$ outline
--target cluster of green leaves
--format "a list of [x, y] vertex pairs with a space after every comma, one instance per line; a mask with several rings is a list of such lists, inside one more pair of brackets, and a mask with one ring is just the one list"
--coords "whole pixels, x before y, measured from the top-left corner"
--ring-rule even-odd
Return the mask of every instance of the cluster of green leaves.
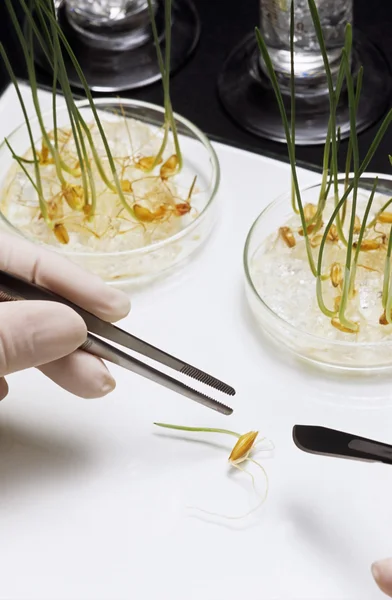
[[[282, 95], [267, 46], [258, 28], [256, 28], [256, 38], [261, 55], [267, 68], [279, 108], [285, 133], [291, 169], [292, 183], [292, 201], [293, 209], [300, 216], [310, 269], [317, 280], [317, 299], [321, 311], [330, 318], [338, 318], [342, 326], [354, 332], [359, 326], [346, 317], [348, 301], [354, 290], [356, 271], [361, 244], [366, 227], [375, 223], [367, 224], [368, 218], [377, 186], [376, 178], [364, 214], [354, 253], [354, 227], [360, 178], [367, 168], [392, 120], [392, 109], [388, 112], [380, 126], [366, 155], [360, 164], [359, 157], [357, 131], [357, 112], [361, 92], [363, 73], [362, 66], [354, 79], [351, 68], [352, 28], [350, 23], [346, 25], [345, 40], [336, 81], [334, 82], [329, 62], [318, 11], [314, 0], [308, 0], [308, 4], [323, 60], [328, 88], [330, 109], [329, 123], [324, 148], [322, 177], [316, 213], [310, 223], [306, 222], [296, 169], [295, 142], [295, 88], [294, 65], [294, 0], [291, 0], [290, 29], [291, 75], [290, 83], [291, 93], [291, 123], [287, 115]], [[340, 241], [346, 248], [346, 258], [341, 300], [338, 310], [330, 310], [324, 303], [322, 281], [329, 276], [322, 273], [324, 252], [328, 233], [333, 223], [336, 227]], [[339, 190], [338, 154], [340, 133], [337, 124], [337, 108], [344, 83], [347, 90], [349, 107], [350, 123], [349, 142], [346, 157], [346, 167], [344, 191], [340, 197]], [[334, 209], [325, 227], [317, 259], [314, 259], [308, 233], [309, 224], [314, 223], [317, 229], [321, 222], [331, 186], [333, 189]], [[383, 302], [387, 320], [391, 322], [392, 293], [391, 264], [391, 242], [386, 255]], [[351, 201], [351, 212], [347, 238], [343, 231], [349, 197]]]
[[[71, 130], [77, 153], [83, 192], [83, 202], [79, 205], [89, 219], [93, 218], [96, 207], [96, 193], [92, 161], [106, 186], [119, 197], [124, 208], [136, 219], [132, 206], [123, 191], [109, 144], [85, 76], [57, 20], [54, 0], [17, 0], [25, 17], [26, 31], [23, 30], [18, 20], [13, 0], [4, 0], [7, 8], [24, 56], [35, 111], [38, 121], [43, 143], [47, 149], [51, 161], [55, 166], [57, 178], [63, 189], [67, 189], [67, 175], [75, 175], [75, 168], [65, 163], [59, 150], [57, 120], [57, 99], [59, 90], [64, 97]], [[165, 112], [163, 141], [155, 161], [150, 170], [158, 164], [167, 144], [170, 128], [173, 133], [174, 142], [181, 169], [181, 156], [175, 122], [170, 99], [171, 0], [165, 0], [165, 62], [162, 57], [153, 8], [149, 0], [151, 23], [164, 90], [164, 104]], [[17, 155], [6, 140], [13, 157], [27, 176], [37, 192], [41, 213], [49, 227], [54, 228], [56, 224], [48, 211], [48, 202], [44, 195], [41, 176], [39, 154], [37, 150], [25, 103], [14, 72], [4, 47], [0, 43], [0, 53], [15, 88], [23, 112], [33, 156], [32, 161], [27, 161], [22, 157]], [[35, 68], [34, 52], [35, 44], [39, 45], [53, 73], [52, 100], [53, 137], [50, 136], [44, 121], [38, 95], [38, 86]], [[90, 129], [73, 97], [67, 74], [64, 52], [69, 57], [83, 87], [86, 97], [105, 149], [105, 156], [100, 156], [94, 144]], [[26, 167], [26, 162], [34, 162], [34, 179]], [[103, 165], [103, 157], [109, 166], [110, 174], [107, 173]]]

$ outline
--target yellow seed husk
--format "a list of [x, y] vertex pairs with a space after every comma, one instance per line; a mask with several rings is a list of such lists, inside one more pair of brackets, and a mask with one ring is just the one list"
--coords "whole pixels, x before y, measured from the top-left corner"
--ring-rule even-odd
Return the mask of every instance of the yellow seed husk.
[[149, 209], [138, 204], [134, 204], [133, 209], [137, 218], [143, 222], [152, 222], [160, 219], [165, 215], [166, 209], [163, 204], [154, 211], [150, 211]]
[[317, 235], [310, 239], [310, 245], [314, 248], [320, 246], [322, 239], [323, 236], [321, 235]]
[[56, 224], [54, 227], [54, 233], [58, 241], [63, 244], [68, 244], [69, 240], [69, 236], [67, 231], [64, 225], [62, 224]]
[[343, 278], [341, 265], [340, 264], [336, 262], [332, 264], [330, 272], [330, 277], [332, 284], [334, 287], [338, 287], [341, 283]]
[[49, 156], [49, 150], [45, 143], [43, 142], [41, 147], [41, 151], [37, 153], [40, 165], [46, 165], [53, 164], [54, 162], [53, 158]]
[[[313, 223], [309, 225], [308, 225], [306, 229], [307, 233], [309, 234], [313, 232], [316, 227], [317, 223]], [[304, 235], [303, 228], [300, 228], [298, 231], [299, 235], [303, 236]], [[323, 222], [321, 222], [319, 226], [320, 227], [324, 226], [323, 225]]]
[[146, 222], [152, 222], [154, 219], [154, 214], [148, 209], [140, 205], [136, 204], [134, 204], [133, 209], [137, 218], [141, 221]]
[[232, 450], [228, 460], [234, 464], [241, 462], [247, 458], [252, 447], [257, 437], [258, 433], [257, 431], [252, 431], [242, 435], [238, 440]]
[[[367, 251], [376, 250], [380, 248], [381, 246], [381, 242], [376, 239], [366, 239], [361, 241], [360, 249], [363, 251]], [[356, 241], [353, 245], [354, 249], [358, 245]]]
[[[304, 206], [304, 215], [306, 223], [308, 223], [315, 217], [317, 210], [317, 209], [316, 205], [312, 204], [308, 204]], [[316, 226], [320, 227], [324, 224], [321, 222], [319, 223], [312, 223], [308, 225], [307, 224], [306, 230], [308, 234], [312, 233], [316, 227]], [[304, 236], [303, 227], [298, 230], [299, 235]]]
[[184, 202], [182, 203], [177, 203], [175, 207], [175, 211], [178, 216], [181, 216], [187, 214], [191, 209], [189, 202]]
[[173, 175], [174, 175], [178, 166], [179, 162], [178, 158], [176, 154], [173, 154], [175, 155], [170, 156], [160, 169], [160, 177], [164, 180]]
[[78, 185], [73, 185], [67, 184], [62, 186], [62, 194], [70, 208], [74, 210], [79, 211], [83, 209], [85, 203], [84, 196], [84, 191], [82, 186]]
[[294, 236], [290, 228], [286, 226], [284, 227], [279, 228], [279, 234], [280, 236], [289, 248], [293, 247], [297, 244], [296, 243]]
[[336, 316], [331, 319], [331, 324], [337, 329], [343, 332], [348, 333], [354, 334], [358, 332], [359, 330], [359, 326], [360, 325], [356, 324], [356, 328], [355, 330], [345, 327]]
[[122, 191], [127, 192], [132, 192], [133, 190], [131, 181], [130, 181], [126, 179], [125, 180], [121, 180], [121, 187]]
[[335, 311], [338, 311], [340, 307], [341, 300], [341, 296], [336, 296], [334, 300], [334, 307]]
[[380, 214], [377, 219], [380, 223], [384, 223], [391, 224], [392, 222], [392, 213], [390, 212], [384, 212]]
[[86, 204], [83, 208], [83, 213], [84, 213], [86, 217], [90, 217], [92, 214], [92, 206], [90, 204]]
[[306, 206], [305, 204], [304, 211], [305, 221], [308, 222], [315, 216], [317, 209], [317, 207], [313, 204], [307, 204]]
[[[153, 166], [156, 160], [156, 156], [146, 156], [148, 157], [143, 157], [138, 160], [135, 164], [137, 167], [144, 171], [150, 171]], [[161, 157], [156, 164], [160, 164], [162, 161]]]
[[353, 229], [354, 233], [358, 234], [359, 233], [361, 228], [361, 224], [360, 220], [358, 216], [355, 216], [354, 224], [354, 228]]
[[336, 225], [332, 224], [328, 232], [327, 236], [327, 240], [334, 242], [334, 241], [338, 241], [338, 234]]

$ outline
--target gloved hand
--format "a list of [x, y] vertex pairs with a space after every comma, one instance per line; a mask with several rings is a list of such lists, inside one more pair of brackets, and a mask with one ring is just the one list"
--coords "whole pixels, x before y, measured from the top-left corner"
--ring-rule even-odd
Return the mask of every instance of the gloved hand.
[[[74, 394], [85, 398], [102, 397], [114, 389], [116, 383], [101, 360], [77, 349], [86, 339], [87, 332], [85, 324], [81, 317], [69, 307], [55, 302], [31, 301], [0, 302], [0, 401], [8, 394], [8, 386], [3, 376], [27, 368], [36, 367], [57, 384]], [[15, 236], [0, 233], [0, 269], [22, 277], [51, 290], [105, 320], [112, 323], [126, 316], [130, 309], [130, 301], [125, 293], [107, 286], [96, 276], [86, 272], [60, 255]]]
[[375, 580], [380, 589], [389, 597], [392, 597], [392, 558], [388, 558], [377, 562], [372, 565], [372, 573]]

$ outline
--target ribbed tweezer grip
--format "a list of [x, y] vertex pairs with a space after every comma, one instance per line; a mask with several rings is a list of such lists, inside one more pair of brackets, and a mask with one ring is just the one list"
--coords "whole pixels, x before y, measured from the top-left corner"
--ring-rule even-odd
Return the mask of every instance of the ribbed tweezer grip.
[[0, 302], [4, 302], [21, 300], [22, 298], [14, 296], [12, 296], [6, 292], [2, 290], [0, 290]]
[[205, 384], [226, 394], [231, 396], [235, 396], [235, 389], [214, 377], [190, 365], [185, 364], [181, 370], [182, 373]]

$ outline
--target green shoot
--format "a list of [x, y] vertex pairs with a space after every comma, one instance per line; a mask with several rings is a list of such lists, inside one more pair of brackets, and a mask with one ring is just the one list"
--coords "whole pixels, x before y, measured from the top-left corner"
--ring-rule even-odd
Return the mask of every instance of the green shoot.
[[[337, 179], [338, 167], [336, 141], [336, 95], [333, 82], [331, 70], [329, 64], [328, 57], [320, 21], [316, 5], [314, 0], [308, 0], [309, 7], [311, 14], [324, 64], [329, 92], [330, 108], [330, 129], [332, 144], [332, 170], [334, 174], [334, 188], [335, 204], [338, 200], [338, 188]], [[337, 222], [338, 231], [341, 235], [341, 228], [338, 217]]]
[[[316, 289], [318, 304], [321, 311], [327, 316], [332, 318], [336, 315], [336, 311], [328, 309], [323, 301], [322, 290], [322, 276], [323, 252], [327, 238], [328, 232], [334, 222], [339, 211], [344, 205], [354, 186], [353, 182], [351, 182], [344, 193], [338, 204], [334, 209], [325, 227], [318, 256], [317, 267], [317, 278]], [[392, 108], [384, 119], [361, 165], [358, 170], [358, 180], [365, 171], [368, 165], [372, 159], [376, 150], [387, 130], [389, 125], [392, 120]]]
[[[317, 212], [313, 220], [316, 221], [321, 221], [321, 217], [328, 197], [330, 188], [335, 177], [335, 173], [332, 162], [331, 151], [331, 142], [333, 121], [330, 117], [328, 125], [326, 140], [324, 148], [323, 161], [323, 168]], [[336, 92], [336, 106], [338, 105], [344, 81], [345, 73], [342, 61], [337, 75]], [[336, 152], [338, 155], [340, 136], [340, 129], [338, 127], [336, 137]], [[341, 227], [338, 226], [338, 233], [339, 237], [343, 243], [346, 243], [345, 237]], [[349, 53], [350, 50], [350, 38], [346, 37], [346, 48]]]
[[358, 324], [350, 321], [346, 318], [347, 301], [349, 296], [350, 288], [352, 288], [351, 275], [351, 260], [356, 212], [358, 187], [359, 181], [358, 173], [359, 167], [359, 156], [358, 143], [356, 129], [356, 104], [352, 77], [348, 57], [344, 49], [342, 58], [346, 71], [346, 78], [349, 102], [350, 124], [350, 133], [353, 156], [354, 176], [354, 183], [351, 216], [346, 257], [345, 273], [343, 285], [342, 298], [339, 311], [339, 319], [343, 326], [354, 331], [358, 330]]
[[[10, 63], [4, 48], [0, 42], [0, 53], [12, 82], [15, 88], [21, 107], [25, 121], [31, 147], [33, 154], [33, 158], [36, 182], [35, 187], [37, 191], [41, 213], [43, 217], [49, 226], [51, 226], [47, 211], [46, 204], [43, 193], [41, 178], [39, 167], [39, 161], [36, 150], [33, 136], [26, 107], [17, 80]], [[15, 157], [13, 150], [11, 154]], [[18, 161], [20, 165], [22, 161]]]
[[[392, 324], [392, 318], [391, 314], [392, 308], [392, 278], [389, 278], [389, 284], [387, 298], [385, 308], [385, 316], [388, 323], [388, 324]], [[389, 250], [389, 254], [387, 257], [388, 262], [390, 263], [390, 253], [391, 251], [389, 247], [390, 245], [389, 243], [388, 250]], [[390, 237], [391, 239], [391, 234]]]
[[[331, 71], [329, 64], [328, 57], [320, 21], [316, 5], [314, 0], [308, 0], [309, 6], [319, 45], [324, 64], [329, 92], [330, 108], [330, 130], [332, 138], [331, 144], [332, 156], [331, 168], [332, 166], [335, 206], [339, 203], [338, 180], [338, 156], [336, 127], [336, 113], [338, 102], [339, 85], [342, 86], [338, 76], [337, 90], [335, 90]], [[352, 29], [349, 23], [346, 28], [345, 42], [344, 49], [349, 58], [351, 54], [352, 42]], [[339, 212], [336, 217], [336, 225], [339, 237], [343, 241], [345, 241], [340, 215]]]
[[391, 313], [386, 310], [388, 301], [391, 295], [389, 290], [390, 290], [391, 261], [392, 243], [392, 226], [391, 228], [388, 243], [387, 252], [384, 269], [384, 276], [382, 298], [382, 303], [383, 307], [386, 312], [386, 318], [389, 324], [391, 323]]
[[155, 422], [154, 425], [159, 427], [164, 428], [183, 431], [194, 432], [201, 432], [218, 433], [230, 435], [239, 438], [241, 437], [241, 434], [229, 430], [223, 429], [211, 428], [191, 427], [176, 425]]
[[95, 147], [92, 140], [91, 134], [87, 125], [81, 118], [79, 112], [79, 119], [87, 137], [98, 169], [102, 178], [108, 186], [117, 193], [124, 207], [130, 214], [136, 218], [135, 214], [132, 208], [128, 203], [124, 195], [118, 176], [111, 151], [88, 85], [82, 70], [66, 38], [58, 24], [54, 16], [52, 11], [47, 8], [45, 4], [45, 0], [37, 0], [41, 8], [46, 15], [48, 19], [56, 28], [57, 33], [69, 56], [76, 71], [85, 92], [103, 143], [114, 182], [114, 186], [107, 178]]
[[[5, 143], [9, 149], [14, 160], [16, 160], [30, 182], [33, 186], [38, 195], [38, 188], [36, 184], [32, 178], [30, 174], [26, 168], [23, 163], [26, 162], [31, 162], [29, 161], [25, 161], [15, 154], [14, 150], [11, 147], [7, 138], [4, 139]], [[33, 162], [34, 164], [34, 161], [30, 161]]]
[[368, 217], [372, 206], [378, 182], [378, 177], [376, 177], [373, 186], [368, 202], [366, 206], [360, 230], [356, 244], [356, 249], [353, 262], [349, 292], [350, 294], [354, 294], [354, 289], [356, 270], [358, 262], [360, 252], [361, 248], [361, 244], [365, 233]]
[[[348, 185], [349, 175], [351, 166], [352, 156], [352, 150], [351, 139], [349, 139], [349, 143], [346, 157], [345, 176], [345, 181], [344, 190], [346, 191]], [[356, 111], [358, 108], [359, 102], [362, 85], [363, 75], [363, 67], [361, 66], [359, 70], [357, 78], [356, 91], [356, 99], [355, 97], [356, 105]]]
[[33, 44], [32, 29], [29, 25], [28, 32], [28, 42], [26, 40], [12, 5], [11, 0], [5, 0], [6, 6], [10, 16], [25, 58], [31, 89], [33, 102], [43, 138], [45, 144], [53, 158], [56, 166], [57, 175], [61, 183], [65, 185], [65, 180], [62, 171], [63, 168], [68, 168], [62, 162], [60, 157], [53, 146], [47, 132], [43, 121], [42, 114], [38, 97], [38, 88], [35, 71], [33, 49]]
[[[57, 81], [59, 81], [61, 86], [66, 103], [77, 154], [80, 165], [85, 164], [90, 183], [92, 196], [91, 203], [93, 210], [95, 206], [95, 184], [92, 176], [88, 157], [86, 153], [78, 119], [74, 119], [75, 109], [75, 105], [69, 84], [58, 36], [58, 26], [51, 25], [49, 30], [41, 9], [41, 5], [37, 2], [36, 11], [46, 39], [46, 43], [33, 18], [31, 13], [24, 0], [19, 0], [30, 27], [42, 49], [49, 63], [53, 69], [52, 104], [54, 143], [57, 153], [58, 148], [57, 107]], [[85, 204], [88, 204], [89, 196], [85, 168], [82, 168], [81, 173]], [[67, 172], [74, 175], [74, 170], [67, 166]], [[53, 5], [51, 7], [52, 13], [55, 14]], [[63, 187], [66, 187], [66, 183], [62, 181]], [[82, 153], [81, 146], [84, 150]]]
[[289, 124], [277, 78], [265, 43], [258, 28], [256, 28], [256, 37], [260, 52], [267, 68], [268, 72], [277, 100], [281, 116], [286, 138], [294, 188], [298, 204], [304, 236], [309, 264], [313, 274], [316, 274], [316, 270], [307, 230], [307, 224], [305, 218], [296, 169], [295, 152], [290, 133]]
[[149, 171], [152, 171], [157, 165], [161, 159], [166, 147], [168, 139], [169, 129], [172, 129], [175, 150], [178, 161], [178, 170], [182, 169], [182, 164], [183, 160], [179, 143], [175, 119], [173, 114], [170, 96], [170, 68], [171, 46], [171, 0], [165, 0], [165, 61], [163, 60], [156, 23], [155, 16], [151, 0], [148, 0], [148, 7], [150, 18], [154, 42], [156, 48], [158, 63], [162, 79], [164, 94], [164, 107], [165, 111], [164, 124], [164, 133], [161, 146]]
[[[291, 98], [290, 107], [291, 115], [290, 113], [291, 129], [291, 139], [295, 153], [295, 81], [294, 58], [294, 0], [292, 0], [291, 4], [290, 13], [290, 64], [291, 68], [290, 79], [290, 94]], [[291, 178], [291, 185], [292, 207], [294, 212], [299, 213], [296, 203], [295, 189], [294, 185], [293, 178]]]
[[369, 228], [371, 228], [375, 226], [380, 215], [390, 206], [392, 202], [392, 198], [390, 198], [382, 207], [376, 214], [375, 216], [369, 224]]

